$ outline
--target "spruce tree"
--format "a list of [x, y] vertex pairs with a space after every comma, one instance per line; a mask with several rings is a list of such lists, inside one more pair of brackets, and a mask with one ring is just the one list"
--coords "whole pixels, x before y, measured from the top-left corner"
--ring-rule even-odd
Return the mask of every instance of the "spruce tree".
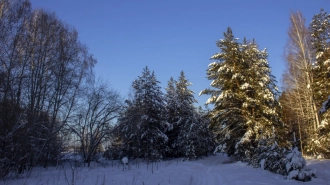
[[327, 100], [330, 93], [329, 91], [330, 87], [330, 79], [329, 81], [330, 75], [330, 14], [329, 14], [323, 10], [319, 14], [315, 14], [310, 25], [311, 36], [312, 40], [312, 46], [314, 50], [315, 54], [315, 62], [313, 68], [314, 86], [313, 88], [315, 92], [315, 97], [317, 104], [318, 108], [320, 108], [323, 102]]
[[[314, 16], [310, 25], [310, 28], [312, 40], [312, 46], [314, 50], [315, 54], [315, 62], [313, 68], [313, 78], [314, 82], [312, 87], [314, 91], [317, 108], [319, 110], [321, 109], [323, 104], [328, 98], [330, 94], [329, 90], [330, 88], [330, 14], [321, 9], [320, 13], [315, 15]], [[324, 110], [321, 115], [321, 122], [318, 129], [318, 137], [313, 139], [313, 141], [309, 143], [309, 150], [315, 152], [325, 154], [330, 158], [330, 144], [329, 140], [330, 136], [330, 123], [330, 110]]]
[[168, 157], [179, 157], [179, 148], [177, 144], [176, 144], [179, 133], [180, 135], [181, 126], [179, 120], [180, 120], [178, 108], [177, 94], [176, 89], [176, 81], [171, 77], [166, 88], [165, 87], [166, 92], [165, 96], [166, 110], [166, 119], [168, 126], [166, 132], [166, 133], [168, 137], [168, 145], [170, 149], [169, 154], [168, 152]]
[[[276, 139], [281, 142], [284, 140], [281, 136], [285, 133], [285, 129], [280, 119], [280, 106], [277, 99], [278, 91], [275, 78], [271, 73], [269, 64], [267, 60], [268, 54], [266, 49], [260, 51], [254, 40], [249, 43], [244, 39], [243, 43], [241, 46], [242, 60], [247, 63], [248, 68], [244, 71], [245, 83], [241, 87], [243, 94], [243, 100], [242, 109], [246, 119], [246, 123], [248, 128], [246, 134], [243, 136], [249, 136], [250, 141], [244, 139], [240, 141], [238, 145], [244, 145], [249, 144], [251, 149], [257, 147], [257, 142], [261, 139], [272, 138], [272, 137], [276, 129]], [[245, 152], [245, 148], [244, 150], [240, 152]]]
[[244, 159], [251, 156], [251, 154], [258, 145], [258, 140], [271, 137], [273, 127], [280, 128], [281, 124], [278, 114], [278, 104], [276, 98], [276, 87], [274, 77], [270, 74], [270, 70], [267, 59], [267, 51], [258, 51], [256, 42], [248, 43], [245, 39], [241, 45], [234, 37], [230, 28], [228, 28], [226, 33], [224, 33], [224, 39], [217, 42], [217, 45], [221, 51], [210, 58], [217, 61], [210, 64], [207, 71], [208, 79], [212, 80], [211, 87], [202, 91], [201, 94], [206, 94], [212, 96], [208, 99], [207, 104], [214, 104], [214, 108], [210, 111], [211, 125], [218, 142], [221, 146], [225, 146], [228, 155], [234, 155]]
[[197, 158], [202, 155], [205, 155], [210, 152], [213, 148], [212, 138], [207, 127], [208, 123], [196, 110], [193, 103], [197, 102], [194, 96], [194, 92], [188, 88], [191, 84], [186, 78], [184, 72], [182, 71], [178, 80], [174, 81], [172, 77], [169, 81], [166, 89], [167, 93], [165, 96], [167, 104], [167, 113], [168, 121], [172, 128], [168, 132], [169, 142], [173, 157], [183, 157], [187, 159]]
[[122, 132], [121, 136], [123, 141], [124, 147], [127, 152], [135, 157], [143, 157], [152, 161], [158, 160], [163, 158], [168, 150], [167, 144], [168, 138], [164, 132], [166, 128], [165, 111], [165, 106], [163, 94], [159, 85], [159, 82], [156, 78], [154, 72], [151, 72], [147, 67], [143, 69], [142, 77], [141, 75], [133, 82], [132, 86], [134, 89], [134, 96], [131, 102], [127, 101], [128, 105], [122, 116], [119, 120], [119, 125], [118, 129]]
[[202, 91], [201, 94], [206, 94], [211, 96], [206, 103], [209, 104], [214, 104], [214, 108], [210, 112], [211, 123], [210, 127], [214, 133], [218, 143], [224, 145], [226, 148], [228, 155], [233, 155], [235, 152], [235, 146], [246, 131], [245, 121], [240, 107], [242, 103], [240, 91], [240, 87], [242, 79], [238, 76], [244, 67], [241, 62], [241, 58], [239, 50], [239, 44], [232, 33], [232, 31], [229, 27], [224, 34], [225, 38], [217, 42], [217, 45], [221, 51], [210, 58], [217, 61], [210, 64], [207, 73], [207, 79], [212, 80], [211, 87]]
[[196, 115], [194, 103], [198, 101], [194, 98], [194, 92], [187, 87], [193, 85], [187, 80], [183, 71], [181, 71], [178, 81], [176, 83], [176, 89], [177, 99], [178, 105], [177, 110], [179, 113], [179, 118], [180, 132], [178, 136], [176, 141], [176, 145], [179, 149], [179, 153], [184, 157], [190, 159], [199, 157], [198, 152], [200, 145], [200, 132], [202, 128], [202, 125], [197, 118], [197, 113]]

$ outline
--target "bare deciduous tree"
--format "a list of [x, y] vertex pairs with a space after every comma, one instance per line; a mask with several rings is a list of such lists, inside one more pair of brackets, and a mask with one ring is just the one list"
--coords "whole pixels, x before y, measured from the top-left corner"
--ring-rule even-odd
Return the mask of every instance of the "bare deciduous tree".
[[77, 96], [81, 89], [81, 85], [90, 74], [96, 61], [88, 52], [88, 48], [79, 41], [77, 31], [59, 20], [55, 14], [42, 10], [32, 10], [28, 0], [2, 0], [0, 4], [0, 106], [0, 150], [5, 152], [0, 153], [0, 168], [0, 177], [5, 176], [10, 170], [22, 173], [26, 167], [30, 167], [38, 163], [47, 166], [49, 162], [56, 160], [61, 148], [61, 139], [59, 135], [62, 128], [70, 119], [74, 108], [77, 104]]
[[90, 166], [91, 159], [96, 150], [102, 143], [102, 141], [110, 136], [114, 125], [114, 121], [117, 117], [119, 112], [122, 105], [120, 97], [118, 93], [114, 90], [108, 88], [106, 84], [100, 84], [96, 83], [91, 86], [91, 89], [87, 89], [85, 96], [83, 96], [80, 103], [79, 108], [76, 113], [73, 122], [69, 126], [73, 133], [77, 135], [80, 141], [85, 163], [88, 163], [88, 166]]

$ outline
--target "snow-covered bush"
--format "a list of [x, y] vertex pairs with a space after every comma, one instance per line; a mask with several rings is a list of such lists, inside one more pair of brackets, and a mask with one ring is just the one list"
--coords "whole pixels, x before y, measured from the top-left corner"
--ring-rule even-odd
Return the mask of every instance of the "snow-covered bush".
[[302, 181], [310, 181], [311, 179], [311, 177], [315, 177], [315, 173], [313, 170], [305, 169], [306, 165], [306, 162], [304, 158], [301, 153], [296, 146], [294, 148], [290, 150], [288, 154], [286, 156], [287, 160], [286, 165], [286, 170], [288, 174], [287, 178], [290, 179], [294, 179]]
[[268, 144], [266, 140], [261, 140], [263, 141], [260, 141], [259, 145], [255, 150], [255, 152], [252, 158], [250, 163], [255, 167], [260, 167], [265, 170], [269, 170], [269, 171], [283, 175], [286, 175], [286, 149], [284, 148], [279, 147], [276, 142], [272, 141], [268, 142]]
[[315, 177], [315, 173], [313, 170], [305, 169], [306, 165], [306, 161], [297, 147], [290, 148], [290, 150], [286, 150], [285, 148], [278, 146], [276, 142], [272, 141], [269, 142], [265, 141], [261, 141], [260, 145], [256, 150], [250, 162], [254, 167], [260, 167], [261, 169], [268, 170], [272, 172], [287, 176], [288, 179], [295, 179], [301, 181], [310, 181], [311, 177]]
[[291, 179], [295, 179], [301, 181], [310, 181], [312, 177], [316, 177], [315, 172], [316, 171], [308, 169], [305, 169], [301, 170], [296, 170], [290, 171], [290, 172], [287, 177], [287, 178], [291, 180]]
[[299, 152], [297, 147], [296, 147], [292, 149], [291, 149], [289, 153], [288, 153], [286, 157], [288, 160], [286, 164], [286, 169], [288, 172], [294, 170], [299, 170], [304, 169], [306, 165], [306, 161], [305, 160], [301, 154], [301, 152]]

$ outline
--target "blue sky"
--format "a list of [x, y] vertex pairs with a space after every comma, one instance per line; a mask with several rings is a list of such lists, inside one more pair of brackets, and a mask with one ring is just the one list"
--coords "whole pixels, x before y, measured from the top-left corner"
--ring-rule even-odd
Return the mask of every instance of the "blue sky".
[[182, 69], [185, 73], [187, 78], [194, 85], [190, 87], [196, 94], [196, 98], [202, 106], [208, 98], [204, 95], [198, 98], [199, 92], [205, 88], [209, 87], [210, 81], [206, 79], [206, 72], [211, 56], [219, 51], [215, 44], [217, 40], [221, 39], [228, 26], [232, 28], [235, 37], [242, 39], [245, 37], [250, 40], [254, 38], [259, 45], [259, 49], [267, 48], [269, 55], [268, 59], [273, 73], [279, 83], [285, 67], [283, 56], [284, 48], [288, 39], [287, 34], [290, 12], [301, 10], [309, 25], [313, 15], [318, 13], [322, 7], [330, 14], [330, 0], [225, 0], [114, 0], [31, 0], [32, 8], [42, 8], [54, 12], [63, 21], [77, 29], [80, 40], [88, 46], [90, 51], [98, 61], [95, 67], [96, 76], [101, 77], [105, 80], [124, 97], [128, 94], [133, 80], [142, 73], [142, 69], [146, 66], [153, 70], [164, 89], [171, 76], [177, 79]]

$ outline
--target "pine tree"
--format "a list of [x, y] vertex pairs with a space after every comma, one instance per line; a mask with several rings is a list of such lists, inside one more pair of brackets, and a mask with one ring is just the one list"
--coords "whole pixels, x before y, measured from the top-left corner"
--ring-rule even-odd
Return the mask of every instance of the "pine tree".
[[214, 104], [214, 109], [210, 111], [211, 126], [217, 138], [217, 142], [221, 145], [226, 147], [227, 154], [237, 156], [243, 159], [250, 156], [254, 149], [258, 144], [259, 139], [272, 137], [272, 127], [280, 128], [281, 124], [278, 113], [279, 106], [276, 99], [276, 89], [275, 80], [271, 73], [267, 59], [267, 52], [258, 50], [255, 42], [249, 43], [245, 40], [242, 45], [235, 39], [230, 28], [228, 28], [226, 33], [224, 33], [224, 39], [217, 42], [217, 45], [221, 51], [210, 58], [217, 61], [210, 64], [207, 71], [208, 79], [212, 80], [211, 88], [203, 90], [201, 94], [211, 95], [206, 104]]

